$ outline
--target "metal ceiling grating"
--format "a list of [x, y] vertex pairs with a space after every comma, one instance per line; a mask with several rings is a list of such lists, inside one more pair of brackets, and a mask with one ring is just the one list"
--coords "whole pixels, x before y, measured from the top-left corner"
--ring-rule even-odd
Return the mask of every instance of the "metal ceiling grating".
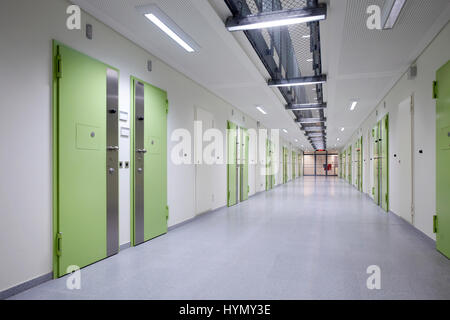
[[[273, 79], [285, 79], [321, 75], [322, 69], [320, 42], [320, 31], [318, 22], [307, 23], [269, 29], [247, 30], [245, 34]], [[264, 12], [281, 11], [318, 6], [318, 0], [224, 0], [235, 17], [242, 17], [259, 14]], [[278, 88], [287, 103], [307, 104], [316, 103], [323, 103], [323, 86], [321, 84], [314, 86], [282, 87]], [[311, 118], [324, 119], [324, 109], [316, 110], [289, 111], [295, 115], [297, 120]], [[315, 125], [324, 127], [324, 123], [318, 123]], [[300, 128], [304, 129], [305, 124], [300, 124]], [[324, 145], [326, 140], [322, 139]]]

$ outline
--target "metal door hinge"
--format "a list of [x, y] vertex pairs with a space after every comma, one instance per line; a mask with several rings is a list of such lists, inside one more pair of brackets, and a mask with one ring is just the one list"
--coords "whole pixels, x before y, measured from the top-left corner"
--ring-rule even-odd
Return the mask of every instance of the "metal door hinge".
[[62, 76], [62, 60], [61, 55], [58, 54], [55, 59], [55, 68], [56, 78], [61, 78]]
[[433, 233], [437, 233], [438, 231], [438, 219], [437, 215], [434, 215], [433, 218]]
[[169, 103], [167, 99], [166, 102], [166, 114], [168, 114], [169, 110], [168, 103]]
[[433, 99], [438, 99], [438, 85], [437, 81], [433, 81]]
[[166, 206], [166, 220], [170, 219], [169, 218], [169, 206]]
[[61, 256], [62, 254], [62, 234], [60, 231], [57, 235], [56, 240], [56, 254], [57, 256]]

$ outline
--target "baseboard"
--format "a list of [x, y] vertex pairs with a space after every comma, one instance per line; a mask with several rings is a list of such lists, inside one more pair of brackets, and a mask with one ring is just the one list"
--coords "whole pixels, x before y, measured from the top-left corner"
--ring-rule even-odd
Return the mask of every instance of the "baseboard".
[[227, 207], [228, 206], [223, 206], [218, 208], [217, 208], [197, 215], [184, 221], [174, 225], [168, 227], [168, 231], [171, 231], [184, 225], [192, 222], [195, 220], [205, 216], [216, 212]]
[[126, 243], [121, 245], [120, 244], [119, 251], [121, 251], [125, 250], [131, 247], [131, 242]]
[[402, 217], [393, 212], [394, 211], [389, 210], [388, 213], [392, 215], [397, 219], [404, 223], [405, 224], [421, 237], [425, 239], [434, 245], [436, 244], [436, 240], [435, 240], [429, 236], [410, 222], [406, 220]]
[[53, 279], [53, 272], [49, 272], [51, 273], [46, 274], [25, 282], [16, 286], [10, 288], [6, 290], [0, 292], [0, 300], [3, 300], [20, 293], [39, 285]]

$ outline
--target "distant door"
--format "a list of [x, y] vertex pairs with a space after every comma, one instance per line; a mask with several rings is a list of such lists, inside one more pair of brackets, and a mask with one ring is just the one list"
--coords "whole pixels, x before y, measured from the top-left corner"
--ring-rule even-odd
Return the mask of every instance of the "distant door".
[[168, 209], [167, 204], [167, 120], [168, 104], [166, 92], [145, 82], [132, 78], [132, 84], [133, 104], [132, 109], [134, 130], [133, 131], [132, 156], [134, 160], [132, 167], [132, 191], [133, 230], [133, 245], [137, 245], [161, 235], [167, 232]]
[[381, 202], [381, 206], [385, 211], [389, 211], [389, 115], [386, 115], [381, 122], [381, 137], [380, 135], [381, 143], [381, 186], [380, 190]]
[[117, 253], [119, 249], [118, 226], [118, 72], [102, 63], [54, 41], [54, 104], [53, 108], [54, 130], [54, 208], [55, 212], [54, 227], [54, 236], [55, 246], [54, 264], [55, 275], [59, 277], [69, 272], [67, 268], [72, 265], [83, 267]]
[[298, 173], [299, 177], [302, 177], [303, 175], [303, 155], [301, 152], [298, 156]]
[[437, 219], [435, 227], [437, 234], [437, 240], [436, 245], [438, 250], [450, 259], [450, 167], [450, 60], [442, 68], [438, 70], [436, 78], [436, 93], [437, 98], [436, 102], [437, 128], [437, 143], [436, 148], [437, 152], [436, 159], [436, 203]]
[[352, 157], [352, 147], [350, 146], [348, 150], [347, 156], [348, 168], [348, 181], [351, 185], [352, 183], [352, 172], [353, 168]]
[[380, 185], [379, 181], [380, 171], [380, 165], [379, 156], [380, 150], [379, 145], [380, 147], [379, 131], [380, 133], [379, 123], [377, 123], [373, 129], [372, 132], [373, 154], [373, 184], [372, 193], [374, 200], [374, 201], [378, 206], [380, 203], [379, 191]]
[[400, 179], [396, 179], [396, 188], [395, 193], [398, 198], [398, 205], [397, 212], [402, 218], [411, 223], [413, 223], [412, 218], [412, 139], [412, 101], [411, 97], [409, 97], [398, 105], [397, 121], [398, 127], [395, 136], [398, 153], [393, 159], [396, 173]]
[[203, 150], [202, 146], [203, 137], [203, 133], [214, 127], [214, 118], [212, 113], [198, 107], [196, 109], [196, 121], [201, 122], [202, 126], [201, 132], [194, 132], [196, 142], [195, 145], [195, 156], [195, 191], [196, 215], [210, 211], [213, 207], [213, 186], [214, 182], [212, 165], [205, 163], [203, 156]]
[[239, 167], [240, 165], [240, 201], [244, 201], [248, 199], [249, 190], [248, 177], [249, 169], [248, 171], [249, 163], [249, 137], [248, 130], [244, 128], [240, 128], [240, 148], [241, 146], [240, 155], [241, 153], [240, 161]]
[[296, 178], [296, 153], [294, 152], [292, 152], [292, 179], [295, 180]]
[[270, 142], [267, 138], [266, 141], [266, 177], [265, 175], [266, 181], [266, 190], [270, 190], [272, 188], [271, 183], [271, 149]]
[[228, 161], [227, 166], [227, 184], [228, 182], [227, 199], [228, 199], [227, 204], [229, 207], [237, 204], [237, 183], [238, 179], [237, 174], [237, 142], [238, 144], [237, 135], [237, 125], [229, 121], [228, 120], [227, 133], [227, 157]]
[[283, 183], [287, 183], [289, 179], [289, 171], [288, 167], [289, 163], [289, 152], [287, 148], [285, 147], [283, 148], [284, 152], [283, 160], [284, 178]]
[[363, 190], [363, 137], [360, 137], [357, 142], [356, 155], [357, 153], [357, 184], [358, 190], [362, 192]]

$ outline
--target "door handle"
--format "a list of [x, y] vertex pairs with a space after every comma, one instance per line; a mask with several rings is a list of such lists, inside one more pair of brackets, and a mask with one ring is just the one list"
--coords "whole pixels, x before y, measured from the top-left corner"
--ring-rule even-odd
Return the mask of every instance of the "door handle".
[[107, 149], [109, 151], [118, 151], [119, 149], [119, 147], [117, 146], [108, 146]]
[[147, 153], [147, 150], [145, 149], [136, 149], [136, 152], [139, 153], [143, 153], [143, 154]]

